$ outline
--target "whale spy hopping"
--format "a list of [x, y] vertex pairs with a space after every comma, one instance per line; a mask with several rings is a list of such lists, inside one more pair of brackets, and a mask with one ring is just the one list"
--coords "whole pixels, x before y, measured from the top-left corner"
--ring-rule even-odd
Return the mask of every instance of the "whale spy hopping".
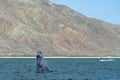
[[37, 69], [37, 73], [40, 73], [51, 72], [49, 69], [49, 68], [46, 62], [45, 61], [45, 60], [41, 51], [40, 51], [38, 52], [37, 53], [36, 59]]

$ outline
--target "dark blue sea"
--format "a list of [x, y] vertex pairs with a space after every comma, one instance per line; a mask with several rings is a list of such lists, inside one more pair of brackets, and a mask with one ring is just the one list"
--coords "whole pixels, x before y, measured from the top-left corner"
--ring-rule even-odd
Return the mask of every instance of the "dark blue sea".
[[49, 58], [45, 59], [49, 66], [52, 71], [53, 69], [53, 72], [40, 74], [38, 73], [36, 73], [36, 59], [34, 58], [0, 58], [0, 80], [120, 80], [120, 59], [115, 59], [112, 61], [101, 61], [101, 62], [96, 58], [91, 58], [93, 59], [87, 58], [59, 58]]

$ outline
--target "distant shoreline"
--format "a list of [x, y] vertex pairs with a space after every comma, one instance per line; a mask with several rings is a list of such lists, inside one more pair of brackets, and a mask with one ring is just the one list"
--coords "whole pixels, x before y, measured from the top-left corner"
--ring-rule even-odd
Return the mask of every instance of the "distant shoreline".
[[[120, 58], [120, 57], [44, 57], [47, 58]], [[37, 58], [35, 57], [0, 57], [1, 58]]]

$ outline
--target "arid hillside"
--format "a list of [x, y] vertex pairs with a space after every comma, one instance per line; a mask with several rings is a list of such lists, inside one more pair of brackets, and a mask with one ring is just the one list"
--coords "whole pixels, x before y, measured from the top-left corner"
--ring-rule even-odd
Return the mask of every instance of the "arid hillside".
[[47, 0], [0, 0], [0, 56], [27, 56], [36, 55], [36, 52], [40, 50], [43, 52], [45, 56], [120, 56], [120, 25], [116, 25], [102, 21], [100, 20], [87, 17], [67, 7], [67, 6], [55, 4]]

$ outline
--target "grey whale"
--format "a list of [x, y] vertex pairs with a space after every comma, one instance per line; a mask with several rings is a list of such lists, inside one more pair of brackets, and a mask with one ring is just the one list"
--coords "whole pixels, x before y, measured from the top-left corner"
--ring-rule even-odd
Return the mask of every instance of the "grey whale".
[[53, 72], [51, 71], [50, 70], [45, 60], [41, 51], [39, 51], [38, 53], [37, 51], [36, 61], [36, 65], [37, 73], [42, 73], [49, 72]]

